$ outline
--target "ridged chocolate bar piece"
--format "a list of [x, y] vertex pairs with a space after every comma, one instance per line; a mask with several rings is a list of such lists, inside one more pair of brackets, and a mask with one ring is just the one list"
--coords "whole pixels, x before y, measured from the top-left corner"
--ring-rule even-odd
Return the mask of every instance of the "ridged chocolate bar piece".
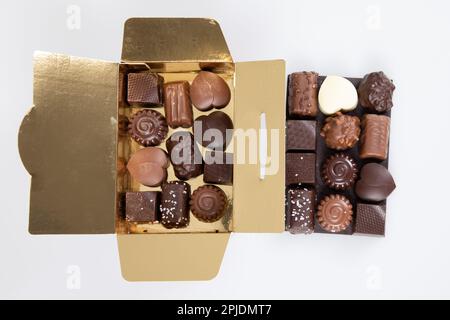
[[189, 204], [191, 193], [191, 189], [188, 183], [180, 181], [171, 181], [163, 184], [162, 188], [161, 203], [160, 209], [161, 213], [161, 224], [168, 229], [177, 228], [183, 228], [188, 226], [190, 221], [190, 209]]
[[194, 136], [190, 132], [184, 131], [177, 131], [168, 139], [166, 141], [166, 146], [174, 171], [176, 177], [181, 180], [187, 180], [198, 176], [203, 173], [203, 163], [201, 154], [194, 140]]
[[172, 128], [176, 128], [180, 127], [187, 128], [193, 126], [193, 111], [191, 103], [189, 96], [189, 83], [186, 81], [180, 81], [176, 82], [172, 82], [164, 84], [164, 103], [165, 113], [168, 125]]
[[374, 158], [382, 160], [386, 160], [388, 153], [389, 138], [390, 124], [390, 119], [388, 116], [371, 114], [367, 114], [363, 116], [362, 125], [363, 128], [361, 138], [360, 157], [363, 159], [370, 158]]
[[127, 77], [128, 84], [127, 85], [127, 100], [129, 104], [134, 105], [138, 105], [142, 106], [149, 105], [157, 105], [162, 104], [162, 88], [164, 80], [162, 77], [155, 73], [147, 72], [142, 72], [138, 73], [129, 73]]
[[302, 189], [298, 188], [288, 188], [286, 198], [286, 230], [293, 234], [309, 234], [314, 232], [314, 217], [315, 197], [315, 193], [313, 190], [305, 188]]
[[312, 117], [316, 116], [318, 108], [318, 86], [317, 84], [318, 74], [314, 72], [297, 72], [289, 75], [288, 92], [288, 110], [289, 116], [307, 116]]

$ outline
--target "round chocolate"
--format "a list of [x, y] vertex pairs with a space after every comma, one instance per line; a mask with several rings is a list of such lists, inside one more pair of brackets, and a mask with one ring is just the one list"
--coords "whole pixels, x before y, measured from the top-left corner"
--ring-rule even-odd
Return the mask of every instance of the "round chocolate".
[[191, 101], [196, 108], [201, 111], [207, 111], [213, 108], [219, 109], [225, 107], [229, 102], [231, 98], [231, 91], [225, 80], [216, 74], [208, 71], [200, 71], [191, 84], [190, 95]]
[[322, 169], [322, 179], [326, 185], [332, 188], [339, 190], [343, 190], [348, 188], [352, 186], [354, 182], [357, 177], [357, 168], [355, 160], [349, 156], [342, 153], [338, 153], [329, 157], [325, 162]]
[[393, 106], [392, 97], [395, 87], [391, 80], [381, 71], [367, 74], [363, 79], [360, 84], [358, 88], [359, 101], [363, 107], [375, 112], [385, 112], [390, 110]]
[[334, 195], [327, 196], [321, 201], [318, 207], [317, 217], [319, 224], [321, 228], [329, 232], [335, 233], [340, 232], [346, 230], [349, 226], [352, 220], [352, 206], [349, 200], [345, 197], [341, 195], [333, 194]]
[[224, 216], [227, 206], [227, 198], [225, 192], [220, 188], [216, 186], [212, 185], [205, 185], [196, 189], [193, 193], [190, 201], [190, 205], [191, 211], [195, 217], [201, 221], [206, 222], [213, 222], [218, 220]]
[[339, 150], [343, 150], [351, 148], [356, 144], [359, 139], [360, 133], [361, 132], [360, 125], [360, 119], [356, 116], [344, 115], [338, 112], [335, 117], [334, 115], [325, 119], [325, 124], [322, 128], [320, 135], [325, 139], [325, 143], [329, 148]]
[[158, 145], [166, 138], [168, 131], [168, 126], [166, 120], [162, 114], [157, 111], [153, 110], [141, 110], [134, 115], [131, 120], [129, 126], [129, 132], [131, 136], [135, 141], [144, 146], [154, 146]]
[[[194, 134], [196, 141], [200, 143], [203, 147], [211, 149], [218, 151], [224, 151], [231, 140], [232, 136], [231, 132], [227, 135], [227, 130], [233, 130], [233, 123], [231, 119], [228, 115], [223, 112], [219, 111], [215, 111], [207, 115], [203, 115], [198, 117], [195, 121], [201, 122], [194, 124]], [[196, 128], [198, 128], [198, 125], [201, 125], [202, 132], [201, 135], [195, 132]]]
[[142, 184], [151, 187], [160, 186], [167, 178], [167, 169], [169, 165], [169, 161], [166, 152], [159, 148], [155, 147], [147, 147], [139, 150], [132, 155], [127, 164], [127, 168], [133, 178]]
[[364, 200], [377, 202], [385, 200], [391, 193], [396, 187], [395, 183], [391, 175], [388, 170], [383, 166], [379, 164], [375, 163], [368, 163], [362, 167], [360, 176], [360, 180], [356, 182], [355, 191], [357, 196]]

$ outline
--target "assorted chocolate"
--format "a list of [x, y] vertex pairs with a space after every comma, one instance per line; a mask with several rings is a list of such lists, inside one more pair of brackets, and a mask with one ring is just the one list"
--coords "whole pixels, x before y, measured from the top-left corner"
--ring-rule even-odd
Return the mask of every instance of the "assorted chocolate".
[[172, 164], [174, 171], [176, 177], [181, 180], [188, 180], [197, 177], [203, 173], [203, 161], [202, 156], [194, 140], [194, 136], [188, 131], [177, 131], [171, 135], [171, 137], [166, 140], [166, 148], [170, 156], [170, 160]]
[[160, 208], [161, 212], [161, 224], [168, 229], [177, 228], [184, 228], [188, 226], [190, 221], [190, 209], [189, 204], [191, 193], [190, 185], [186, 182], [180, 181], [172, 181], [163, 184], [162, 187], [161, 204]]
[[363, 116], [362, 126], [363, 128], [361, 139], [360, 157], [363, 159], [370, 158], [375, 158], [381, 160], [386, 160], [387, 158], [389, 145], [390, 117], [383, 115], [367, 114]]
[[304, 234], [309, 234], [314, 232], [314, 219], [315, 197], [315, 193], [313, 189], [294, 187], [288, 187], [286, 194], [286, 230], [293, 234], [303, 233]]
[[191, 127], [193, 124], [193, 112], [192, 107], [189, 96], [189, 81], [179, 81], [177, 82], [172, 82], [164, 84], [164, 107], [165, 113], [167, 120], [168, 125], [172, 128], [176, 128], [180, 127], [187, 128]]
[[359, 234], [384, 236], [385, 231], [386, 199], [395, 188], [395, 183], [387, 168], [388, 160], [390, 125], [390, 110], [392, 106], [392, 97], [395, 87], [383, 72], [370, 73], [362, 79], [333, 76], [322, 77], [313, 72], [298, 72], [290, 75], [288, 80], [286, 139], [286, 229], [293, 234], [318, 232], [322, 233]]
[[[224, 152], [232, 137], [233, 121], [225, 112], [219, 111], [201, 114], [194, 120], [193, 104], [200, 112], [227, 107], [231, 99], [231, 91], [227, 83], [221, 76], [209, 71], [199, 71], [190, 84], [188, 80], [165, 82], [163, 77], [156, 73], [148, 72], [132, 72], [125, 75], [121, 84], [124, 88], [129, 116], [121, 115], [119, 123], [119, 139], [126, 139], [130, 138], [140, 145], [136, 151], [132, 151], [128, 159], [120, 158], [117, 163], [118, 174], [124, 176], [127, 169], [132, 181], [130, 190], [125, 190], [124, 194], [123, 219], [131, 225], [144, 224], [160, 224], [167, 229], [180, 229], [188, 227], [191, 220], [190, 213], [200, 222], [211, 223], [222, 219], [229, 208], [227, 195], [218, 185], [233, 185], [233, 154]], [[199, 186], [191, 195], [191, 186], [188, 181], [202, 175], [205, 185]], [[168, 181], [170, 166], [178, 180]], [[135, 184], [155, 188], [148, 191]], [[206, 151], [203, 158], [199, 146], [205, 147]], [[169, 128], [176, 129], [168, 138]], [[163, 113], [155, 109], [163, 107]]]
[[318, 86], [317, 84], [318, 74], [314, 72], [297, 72], [289, 75], [288, 82], [288, 112], [290, 117], [312, 117], [316, 116], [318, 108], [318, 100], [317, 96], [318, 92]]
[[212, 185], [205, 185], [196, 189], [193, 193], [190, 202], [190, 207], [192, 212], [195, 217], [201, 221], [206, 222], [213, 222], [221, 219], [224, 215], [227, 208], [227, 197], [224, 191], [220, 188], [216, 186]]
[[162, 87], [164, 80], [161, 76], [155, 73], [149, 72], [140, 72], [138, 73], [129, 73], [127, 76], [127, 101], [130, 105], [145, 106], [158, 105], [162, 103], [163, 96], [162, 91]]
[[190, 95], [193, 105], [200, 111], [207, 111], [213, 108], [220, 109], [225, 107], [229, 104], [231, 97], [231, 91], [224, 79], [212, 72], [206, 71], [200, 71], [193, 81], [190, 90]]
[[141, 110], [132, 116], [131, 120], [129, 124], [129, 134], [135, 141], [144, 146], [156, 146], [160, 144], [166, 137], [168, 132], [168, 128], [166, 120], [162, 114], [157, 111], [153, 110]]
[[305, 151], [314, 151], [316, 147], [316, 121], [312, 120], [288, 120], [286, 127], [286, 147], [288, 151], [298, 150]]
[[139, 150], [132, 154], [127, 164], [127, 168], [131, 176], [140, 183], [146, 186], [151, 187], [161, 186], [163, 182], [167, 180], [167, 169], [169, 166], [169, 159], [167, 153], [163, 150], [157, 147], [148, 147]]
[[202, 115], [195, 119], [194, 134], [197, 142], [199, 143], [204, 147], [212, 150], [225, 151], [232, 138], [233, 123], [230, 117], [225, 113], [221, 111], [215, 111], [207, 115]]
[[382, 113], [390, 110], [393, 105], [392, 98], [395, 87], [391, 80], [382, 72], [374, 72], [366, 75], [361, 82], [358, 88], [359, 101], [362, 106], [370, 111], [375, 112]]
[[386, 167], [377, 163], [368, 163], [361, 168], [360, 180], [356, 184], [355, 191], [358, 197], [364, 200], [375, 202], [379, 202], [385, 200], [392, 192], [396, 186], [394, 180], [389, 172]]
[[345, 150], [354, 147], [358, 141], [361, 131], [360, 126], [360, 122], [359, 118], [355, 116], [345, 115], [339, 112], [334, 116], [330, 116], [325, 119], [325, 123], [322, 127], [320, 134], [321, 137], [323, 137], [328, 148], [338, 150]]
[[233, 154], [219, 151], [207, 151], [205, 155], [204, 166], [204, 170], [203, 181], [206, 183], [224, 185], [233, 185]]
[[160, 198], [161, 192], [153, 191], [145, 191], [141, 192], [126, 192], [125, 199], [126, 221], [133, 222], [149, 222], [153, 223], [159, 220], [159, 212]]

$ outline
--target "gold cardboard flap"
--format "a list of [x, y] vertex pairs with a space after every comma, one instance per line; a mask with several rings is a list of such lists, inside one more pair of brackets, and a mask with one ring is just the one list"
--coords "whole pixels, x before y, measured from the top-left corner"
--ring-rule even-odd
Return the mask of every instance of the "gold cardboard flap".
[[[235, 112], [234, 119], [235, 129], [234, 152], [235, 156], [234, 175], [234, 197], [233, 232], [264, 232], [268, 233], [284, 231], [284, 218], [285, 196], [284, 192], [285, 168], [285, 63], [282, 59], [281, 60], [263, 61], [236, 63], [235, 84]], [[245, 137], [245, 152], [239, 151], [243, 145], [239, 143], [239, 137]], [[245, 159], [239, 159], [245, 153]]]
[[185, 234], [132, 234], [118, 235], [118, 243], [121, 267], [123, 277], [129, 281], [183, 281], [210, 280], [216, 276], [220, 268], [229, 237], [229, 233], [187, 233]]
[[219, 25], [215, 20], [202, 18], [130, 18], [125, 24], [122, 57], [122, 62], [150, 62], [154, 63], [169, 62], [211, 62], [232, 63], [232, 59], [225, 40]]
[[22, 122], [19, 134], [19, 151], [25, 167], [32, 176], [30, 202], [29, 232], [33, 234], [87, 234], [114, 233], [116, 182], [117, 98], [118, 67], [116, 63], [106, 62], [51, 53], [37, 52], [34, 58], [34, 106]]

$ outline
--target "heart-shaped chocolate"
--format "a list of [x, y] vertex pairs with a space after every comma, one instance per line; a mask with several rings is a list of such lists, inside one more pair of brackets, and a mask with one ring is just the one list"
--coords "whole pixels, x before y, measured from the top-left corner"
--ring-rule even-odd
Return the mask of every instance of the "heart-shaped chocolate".
[[139, 150], [133, 154], [127, 164], [127, 168], [133, 178], [143, 185], [151, 187], [160, 186], [167, 178], [167, 169], [169, 166], [169, 159], [165, 151], [156, 147], [148, 147]]
[[194, 125], [194, 132], [195, 140], [199, 143], [204, 147], [210, 149], [218, 151], [225, 151], [226, 147], [230, 143], [232, 136], [233, 123], [230, 117], [226, 113], [219, 111], [215, 111], [207, 115], [202, 115], [196, 118]]
[[373, 201], [376, 202], [385, 200], [391, 193], [396, 187], [395, 183], [391, 175], [387, 169], [383, 166], [379, 164], [375, 163], [368, 163], [361, 169], [360, 180], [356, 184], [355, 191], [359, 198], [369, 201]]

